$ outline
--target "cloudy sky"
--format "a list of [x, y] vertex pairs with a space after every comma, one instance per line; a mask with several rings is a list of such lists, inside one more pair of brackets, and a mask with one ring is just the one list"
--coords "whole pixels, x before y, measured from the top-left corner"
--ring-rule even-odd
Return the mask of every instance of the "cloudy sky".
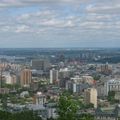
[[54, 47], [120, 47], [120, 0], [0, 0], [0, 48], [19, 48], [23, 47], [23, 48], [27, 47], [31, 48], [31, 47], [35, 48]]

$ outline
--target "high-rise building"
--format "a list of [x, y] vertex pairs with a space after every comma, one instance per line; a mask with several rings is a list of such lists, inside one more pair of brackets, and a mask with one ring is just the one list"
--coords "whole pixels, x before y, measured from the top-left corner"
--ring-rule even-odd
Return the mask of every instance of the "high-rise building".
[[21, 79], [20, 77], [20, 83], [22, 87], [29, 87], [32, 79], [32, 73], [30, 69], [25, 69], [21, 71], [21, 76], [20, 74]]
[[49, 60], [39, 59], [37, 60], [32, 60], [32, 69], [34, 69], [46, 71], [48, 68], [49, 70], [50, 65], [48, 61]]
[[58, 70], [53, 69], [51, 70], [50, 71], [50, 84], [56, 84], [58, 81]]
[[97, 108], [97, 90], [94, 88], [89, 88], [85, 90], [85, 103], [87, 104], [92, 103], [94, 106], [94, 108]]

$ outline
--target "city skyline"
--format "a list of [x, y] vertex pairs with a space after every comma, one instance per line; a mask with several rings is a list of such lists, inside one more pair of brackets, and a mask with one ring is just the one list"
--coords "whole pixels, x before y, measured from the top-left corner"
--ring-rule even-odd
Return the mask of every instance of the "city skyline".
[[120, 13], [119, 15], [120, 7], [120, 0], [110, 0], [112, 1], [106, 0], [56, 0], [41, 0], [1, 0], [0, 3], [0, 48], [58, 48], [67, 48], [71, 47], [75, 48], [84, 47], [111, 47], [115, 48], [116, 47], [120, 48], [120, 33], [119, 35], [120, 29]]

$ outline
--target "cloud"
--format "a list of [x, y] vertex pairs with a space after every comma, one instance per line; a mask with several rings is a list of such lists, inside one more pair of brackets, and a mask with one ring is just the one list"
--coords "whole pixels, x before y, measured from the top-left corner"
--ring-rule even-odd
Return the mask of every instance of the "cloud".
[[119, 14], [120, 8], [120, 0], [119, 2], [115, 0], [115, 1], [108, 2], [106, 5], [105, 2], [101, 2], [96, 4], [89, 4], [86, 8], [87, 12], [93, 13], [97, 13], [108, 14]]
[[21, 0], [21, 2], [30, 4], [31, 3], [83, 3], [91, 1], [92, 0], [56, 0], [58, 1], [54, 0]]
[[10, 26], [3, 26], [5, 27], [1, 27], [0, 31], [4, 32], [8, 32], [10, 30]]
[[[44, 46], [45, 46], [47, 42], [49, 46], [54, 46], [58, 44], [62, 46], [66, 46], [69, 41], [70, 45], [70, 46], [89, 45], [93, 46], [97, 44], [100, 40], [100, 44], [102, 45], [102, 43], [115, 40], [116, 40], [117, 42], [120, 37], [120, 33], [119, 35], [120, 29], [120, 13], [119, 15], [120, 4], [119, 6], [120, 1], [115, 0], [111, 0], [111, 2], [104, 0], [49, 0], [10, 0], [12, 1], [6, 0], [2, 0], [0, 3], [3, 8], [6, 7], [2, 11], [0, 15], [0, 32], [1, 38], [12, 41], [18, 45], [18, 41], [25, 43], [24, 45], [31, 45], [29, 44], [39, 47], [39, 45]], [[17, 6], [21, 6], [19, 8], [15, 7]], [[33, 41], [35, 40], [36, 42]]]
[[[92, 30], [100, 32], [101, 31], [109, 31], [112, 29], [116, 30], [120, 29], [120, 21], [119, 23], [120, 18], [118, 16], [109, 14], [103, 14], [89, 13], [82, 17], [77, 15], [62, 15], [64, 14], [57, 12], [59, 11], [45, 9], [47, 10], [39, 10], [31, 13], [22, 13], [21, 15], [13, 17], [10, 21], [6, 21], [6, 25], [5, 27], [1, 27], [2, 31], [6, 32], [7, 31], [12, 31], [16, 33], [32, 33], [30, 32], [39, 33], [46, 33], [50, 32], [55, 31], [55, 33], [60, 32], [66, 30], [70, 32], [71, 35], [71, 32], [92, 31]], [[9, 30], [8, 28], [9, 25]]]
[[7, 7], [14, 6], [18, 6], [22, 5], [20, 1], [16, 0], [1, 0], [0, 3], [0, 7]]
[[55, 28], [66, 28], [73, 27], [75, 26], [74, 21], [65, 17], [64, 18], [60, 18], [60, 15], [55, 12], [56, 11], [45, 10], [44, 11], [40, 11], [35, 13], [25, 14], [23, 14], [17, 18], [17, 22], [21, 24], [29, 24], [30, 26], [45, 27], [50, 27], [54, 29]]
[[15, 30], [16, 33], [18, 33], [25, 32], [23, 33], [28, 32], [32, 32], [29, 27], [30, 26], [23, 25], [19, 25], [21, 26], [17, 26]]
[[0, 7], [17, 7], [15, 6], [19, 7], [20, 5], [20, 7], [24, 6], [33, 5], [39, 5], [37, 4], [41, 5], [40, 4], [52, 5], [53, 3], [53, 5], [58, 4], [58, 5], [63, 4], [74, 4], [78, 3], [76, 4], [80, 3], [78, 4], [83, 3], [87, 3], [91, 1], [92, 0], [3, 0], [1, 1], [0, 2]]
[[74, 20], [73, 20], [68, 17], [59, 18], [62, 16], [59, 14], [55, 12], [57, 11], [49, 10], [41, 10], [43, 11], [38, 11], [31, 13], [25, 13], [24, 15], [24, 13], [18, 16], [10, 17], [8, 20], [7, 18], [5, 19], [4, 17], [3, 21], [0, 22], [0, 30], [1, 32], [5, 32], [8, 33], [6, 32], [19, 33], [37, 33], [35, 34], [48, 32], [52, 30], [54, 31], [55, 29], [56, 31], [62, 29], [68, 29], [68, 28], [70, 29], [74, 27], [75, 27], [75, 25]]

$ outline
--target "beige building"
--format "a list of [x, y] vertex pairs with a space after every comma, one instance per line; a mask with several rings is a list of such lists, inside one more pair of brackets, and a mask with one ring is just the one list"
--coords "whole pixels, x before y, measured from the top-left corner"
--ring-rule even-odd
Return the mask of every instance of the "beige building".
[[25, 69], [21, 71], [21, 76], [20, 74], [21, 79], [20, 77], [20, 83], [22, 87], [29, 87], [32, 79], [32, 73], [30, 69]]
[[93, 84], [94, 82], [94, 80], [92, 76], [82, 76], [83, 81], [84, 83]]
[[92, 103], [94, 106], [94, 108], [97, 108], [97, 90], [94, 88], [87, 88], [89, 89], [85, 90], [85, 103], [87, 104]]

